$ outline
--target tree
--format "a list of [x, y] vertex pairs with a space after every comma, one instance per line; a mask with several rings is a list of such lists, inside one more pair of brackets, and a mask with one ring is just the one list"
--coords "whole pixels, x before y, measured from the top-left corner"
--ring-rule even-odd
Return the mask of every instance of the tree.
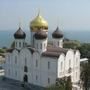
[[67, 79], [66, 83], [65, 90], [72, 90], [72, 86], [71, 77], [70, 75]]
[[90, 80], [90, 63], [84, 63], [80, 66], [82, 66], [81, 77], [82, 82], [83, 80], [83, 87], [86, 89], [84, 90], [88, 90], [88, 89], [90, 86], [89, 84]]
[[49, 87], [44, 90], [72, 90], [72, 87], [71, 76], [67, 77], [64, 77], [60, 79], [58, 79], [56, 80], [56, 84]]

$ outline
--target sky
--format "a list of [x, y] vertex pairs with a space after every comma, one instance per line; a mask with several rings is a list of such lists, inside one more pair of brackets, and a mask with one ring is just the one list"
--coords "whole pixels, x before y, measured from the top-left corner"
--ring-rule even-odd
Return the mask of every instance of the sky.
[[36, 17], [40, 9], [40, 14], [46, 19], [49, 25], [49, 30], [55, 30], [55, 29], [58, 25], [61, 29], [68, 30], [80, 30], [84, 31], [86, 30], [90, 30], [90, 0], [0, 0], [0, 30], [17, 30], [19, 25], [19, 22], [21, 22], [21, 25], [24, 30], [29, 30], [29, 25], [31, 20], [35, 18], [35, 15]]

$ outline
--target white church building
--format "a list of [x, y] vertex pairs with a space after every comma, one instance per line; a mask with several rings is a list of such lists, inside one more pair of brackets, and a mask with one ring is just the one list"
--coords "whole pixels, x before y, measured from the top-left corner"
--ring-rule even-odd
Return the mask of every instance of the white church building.
[[[8, 49], [6, 54], [5, 61], [6, 59], [5, 68], [5, 77], [23, 82], [29, 83], [35, 85], [43, 87], [46, 87], [52, 85], [56, 83], [56, 79], [58, 78], [62, 78], [66, 76], [66, 77], [71, 76], [72, 84], [73, 82], [73, 87], [78, 87], [75, 85], [74, 84], [79, 82], [80, 80], [80, 53], [78, 50], [74, 50], [65, 48], [63, 48], [63, 40], [64, 36], [62, 32], [58, 29], [60, 28], [58, 26], [55, 31], [52, 34], [52, 40], [53, 44], [51, 45], [48, 44], [48, 24], [46, 20], [39, 14], [30, 22], [31, 41], [31, 45], [26, 45], [26, 44], [25, 40], [26, 36], [25, 32], [23, 31], [21, 27], [16, 31], [14, 35], [15, 43], [15, 47], [13, 48]], [[78, 90], [80, 90], [79, 86], [77, 89]]]

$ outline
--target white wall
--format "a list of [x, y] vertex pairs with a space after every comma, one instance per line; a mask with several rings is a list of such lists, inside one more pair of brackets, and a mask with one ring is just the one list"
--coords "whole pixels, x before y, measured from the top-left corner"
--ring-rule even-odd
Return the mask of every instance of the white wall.
[[[63, 54], [61, 54], [58, 60], [57, 73], [58, 73], [57, 76], [59, 78], [61, 78], [65, 76], [65, 55]], [[62, 65], [61, 66], [61, 64], [62, 64]]]
[[36, 40], [35, 38], [35, 44], [34, 44], [36, 49], [38, 50], [40, 54], [43, 52], [45, 52], [47, 48], [47, 38], [42, 40]]
[[63, 48], [63, 38], [59, 39], [52, 38], [53, 42], [53, 47], [59, 47]]

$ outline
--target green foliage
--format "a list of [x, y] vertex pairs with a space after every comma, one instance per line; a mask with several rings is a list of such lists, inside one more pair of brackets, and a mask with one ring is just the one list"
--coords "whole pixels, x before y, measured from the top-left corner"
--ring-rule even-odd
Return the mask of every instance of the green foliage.
[[86, 58], [86, 57], [90, 59], [90, 43], [83, 43], [85, 44], [81, 44], [81, 46], [77, 48], [80, 50], [81, 56], [82, 58]]
[[5, 50], [0, 48], [0, 53], [5, 53]]
[[80, 47], [80, 42], [73, 40], [75, 41], [70, 40], [68, 41], [64, 41], [64, 45], [63, 46], [64, 48], [68, 48], [77, 49], [77, 47]]
[[87, 90], [88, 87], [90, 87], [90, 83], [89, 85], [90, 79], [90, 63], [82, 63], [81, 66], [82, 68], [81, 73], [81, 77], [80, 75], [82, 82], [83, 80], [83, 86], [85, 89], [86, 90]]
[[65, 90], [72, 90], [72, 86], [71, 77], [70, 76], [67, 78]]
[[45, 90], [72, 90], [72, 89], [71, 76], [67, 77], [65, 77], [57, 80], [57, 81], [56, 85], [52, 85], [52, 86], [46, 88]]

